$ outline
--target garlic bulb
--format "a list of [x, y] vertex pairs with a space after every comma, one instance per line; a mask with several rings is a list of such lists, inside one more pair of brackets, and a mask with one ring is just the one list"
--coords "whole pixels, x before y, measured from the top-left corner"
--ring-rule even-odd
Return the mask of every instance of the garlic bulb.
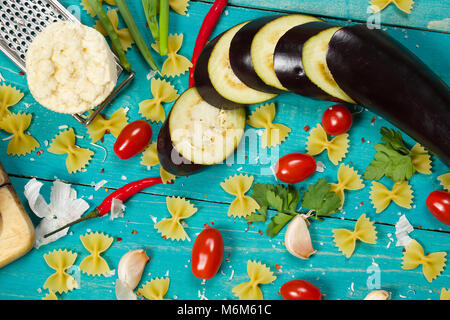
[[286, 231], [285, 236], [285, 245], [288, 251], [293, 255], [299, 258], [303, 259], [307, 259], [316, 252], [313, 248], [311, 239], [310, 234], [308, 229], [309, 223], [303, 215], [300, 214], [295, 216], [289, 224]]
[[366, 300], [388, 300], [391, 298], [391, 294], [388, 292], [384, 290], [375, 290], [371, 292], [363, 299]]
[[136, 288], [140, 281], [146, 264], [150, 259], [147, 255], [143, 249], [138, 249], [127, 252], [121, 259], [118, 266], [118, 279], [124, 284], [132, 290]]

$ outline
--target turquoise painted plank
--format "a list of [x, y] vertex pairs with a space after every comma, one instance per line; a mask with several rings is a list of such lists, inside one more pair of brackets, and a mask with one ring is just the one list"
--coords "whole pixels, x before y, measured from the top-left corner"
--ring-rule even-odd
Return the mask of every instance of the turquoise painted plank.
[[[109, 188], [118, 188], [126, 182], [158, 174], [160, 168], [154, 168], [150, 171], [140, 164], [140, 156], [123, 162], [112, 153], [114, 138], [110, 135], [106, 136], [104, 143], [99, 143], [109, 151], [104, 163], [104, 151], [91, 145], [85, 129], [68, 115], [57, 114], [40, 107], [29, 94], [24, 76], [18, 74], [18, 69], [4, 56], [0, 54], [0, 72], [9, 84], [15, 85], [26, 93], [22, 102], [11, 109], [15, 112], [24, 111], [33, 113], [34, 119], [29, 131], [39, 140], [43, 154], [38, 156], [36, 151], [30, 155], [19, 158], [5, 155], [8, 141], [0, 141], [0, 151], [1, 159], [10, 174], [22, 176], [37, 176], [47, 179], [58, 177], [64, 180], [86, 185], [105, 179]], [[174, 185], [156, 186], [147, 192], [158, 194], [180, 195], [196, 199], [229, 203], [233, 199], [218, 186], [228, 176], [241, 172], [254, 175], [257, 182], [276, 182], [269, 167], [281, 155], [296, 151], [305, 151], [305, 144], [308, 134], [304, 129], [306, 125], [313, 127], [320, 122], [322, 113], [332, 103], [316, 101], [291, 94], [284, 94], [275, 99], [279, 110], [276, 121], [290, 126], [293, 130], [288, 139], [278, 148], [273, 148], [267, 153], [259, 147], [259, 142], [246, 151], [247, 159], [240, 157], [243, 163], [236, 163], [232, 165], [218, 165], [194, 175], [177, 179]], [[429, 190], [441, 188], [435, 177], [449, 170], [442, 162], [433, 158], [433, 174], [429, 176], [416, 174], [411, 181], [414, 190], [415, 208], [410, 210], [403, 209], [393, 204], [383, 213], [376, 215], [370, 204], [369, 193], [369, 182], [363, 190], [348, 193], [343, 211], [335, 216], [356, 219], [362, 211], [369, 211], [377, 221], [394, 224], [398, 220], [400, 212], [407, 213], [414, 226], [430, 229], [450, 230], [450, 228], [431, 217], [424, 204]], [[449, 35], [416, 30], [405, 30], [398, 28], [387, 28], [387, 32], [411, 49], [448, 83], [450, 82], [450, 61], [443, 59], [450, 50]], [[361, 174], [372, 159], [374, 152], [373, 145], [379, 141], [379, 127], [389, 126], [388, 122], [378, 116], [372, 124], [374, 113], [365, 111], [355, 117], [355, 123], [350, 133], [351, 144], [349, 153], [343, 162], [352, 164]], [[90, 164], [87, 171], [70, 175], [65, 168], [64, 157], [45, 152], [45, 142], [49, 142], [59, 131], [60, 125], [68, 125], [75, 128], [76, 133], [84, 137], [76, 142], [82, 147], [88, 147], [95, 151], [94, 159]], [[151, 97], [150, 82], [147, 78], [148, 68], [133, 47], [128, 55], [137, 73], [137, 77], [132, 85], [116, 99], [106, 113], [110, 114], [119, 107], [128, 107], [131, 120], [139, 119], [138, 102]], [[196, 2], [191, 4], [188, 17], [171, 13], [170, 32], [184, 32], [184, 43], [180, 53], [190, 57], [197, 32], [209, 5]], [[214, 34], [216, 34], [244, 20], [267, 15], [266, 11], [243, 8], [229, 7], [229, 14], [223, 16]], [[323, 176], [331, 182], [336, 182], [337, 167], [330, 163], [324, 153], [316, 158], [326, 165], [325, 173], [317, 173], [311, 178], [297, 186], [303, 188]], [[180, 92], [187, 88], [187, 75], [170, 80]], [[145, 19], [139, 7], [133, 3], [131, 7], [139, 26], [145, 25]], [[92, 25], [94, 20], [83, 13], [82, 22]], [[161, 124], [153, 124], [155, 140]], [[8, 134], [0, 131], [0, 139], [8, 138]], [[247, 136], [255, 136], [255, 132], [248, 128]], [[382, 181], [391, 187], [392, 183], [386, 179]], [[171, 104], [166, 104], [166, 111], [170, 110]], [[74, 1], [63, 1], [67, 6]], [[149, 32], [145, 32], [146, 37], [150, 39]], [[412, 139], [407, 139], [409, 143], [413, 144]], [[254, 162], [258, 156], [260, 161]]]
[[[82, 247], [79, 237], [89, 231], [105, 232], [116, 240], [103, 255], [112, 270], [116, 269], [121, 256], [131, 249], [143, 248], [152, 257], [144, 272], [141, 285], [152, 278], [168, 275], [172, 279], [167, 297], [175, 299], [236, 299], [231, 291], [234, 286], [248, 279], [246, 272], [246, 264], [249, 259], [260, 261], [270, 266], [277, 278], [273, 284], [263, 285], [262, 289], [265, 299], [282, 299], [278, 294], [280, 286], [287, 281], [294, 279], [306, 279], [316, 284], [325, 295], [325, 299], [362, 299], [377, 282], [381, 288], [392, 292], [394, 299], [439, 299], [438, 291], [450, 283], [449, 268], [445, 269], [442, 275], [431, 283], [427, 282], [419, 268], [414, 270], [401, 270], [402, 247], [396, 247], [391, 241], [395, 229], [390, 226], [377, 224], [378, 240], [376, 245], [358, 243], [354, 254], [349, 260], [340, 254], [332, 241], [332, 230], [336, 228], [353, 228], [355, 222], [329, 218], [322, 222], [313, 221], [310, 228], [314, 246], [317, 251], [309, 260], [301, 260], [290, 255], [283, 246], [284, 231], [272, 240], [259, 233], [260, 225], [251, 225], [248, 231], [245, 221], [226, 217], [227, 205], [200, 201], [192, 201], [199, 211], [186, 221], [186, 229], [191, 241], [177, 242], [161, 238], [154, 228], [153, 216], [159, 221], [168, 216], [164, 197], [145, 194], [139, 194], [128, 202], [124, 217], [111, 221], [107, 217], [89, 221], [73, 227], [67, 236], [55, 242], [32, 251], [22, 258], [0, 270], [0, 299], [39, 299], [45, 295], [43, 284], [52, 271], [45, 263], [42, 255], [56, 249], [67, 249], [77, 253], [76, 267], [89, 253]], [[212, 224], [222, 232], [225, 245], [225, 256], [229, 261], [224, 260], [217, 276], [205, 282], [194, 277], [190, 270], [190, 255], [193, 242], [205, 223]], [[81, 288], [62, 295], [62, 299], [115, 299], [114, 286], [116, 275], [109, 277], [94, 277], [81, 274]], [[415, 229], [410, 235], [424, 245], [426, 252], [444, 251], [449, 252], [448, 234]], [[93, 202], [98, 202], [105, 196], [104, 191], [93, 192], [92, 187], [76, 186], [79, 196], [94, 194]], [[26, 183], [26, 179], [12, 178], [13, 183], [19, 192]], [[51, 183], [45, 181], [42, 193], [47, 200]]]
[[[230, 5], [253, 7], [256, 8], [278, 10], [289, 12], [298, 12], [326, 17], [356, 20], [361, 22], [370, 21], [368, 22], [378, 21], [384, 25], [394, 25], [402, 27], [410, 27], [441, 31], [446, 32], [450, 32], [450, 22], [449, 18], [450, 4], [448, 1], [431, 0], [424, 1], [416, 0], [410, 15], [399, 10], [393, 3], [378, 14], [373, 14], [370, 8], [370, 0], [338, 0], [332, 1], [322, 0], [312, 1], [290, 0], [279, 1], [261, 0], [257, 1], [251, 0], [229, 0]], [[203, 0], [206, 2], [213, 2], [210, 0]]]

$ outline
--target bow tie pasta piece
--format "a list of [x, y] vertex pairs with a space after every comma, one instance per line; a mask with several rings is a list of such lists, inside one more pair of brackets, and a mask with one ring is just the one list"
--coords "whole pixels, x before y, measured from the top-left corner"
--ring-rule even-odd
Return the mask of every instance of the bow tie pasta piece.
[[321, 153], [326, 149], [328, 152], [328, 157], [331, 162], [336, 165], [344, 158], [348, 151], [349, 143], [348, 134], [346, 133], [339, 135], [335, 137], [329, 142], [327, 134], [323, 128], [319, 123], [317, 127], [313, 128], [310, 132], [306, 145], [306, 149], [308, 154], [313, 156], [317, 155]]
[[365, 214], [362, 214], [356, 223], [355, 227], [353, 231], [346, 229], [333, 229], [334, 241], [339, 250], [349, 259], [353, 253], [355, 248], [356, 240], [371, 244], [376, 244], [377, 237], [375, 228], [374, 223], [367, 218]]
[[181, 15], [186, 15], [187, 10], [189, 5], [189, 0], [169, 0], [169, 5], [172, 10]]
[[169, 299], [165, 299], [164, 297], [167, 293], [170, 283], [170, 279], [168, 278], [156, 278], [149, 281], [148, 281], [138, 290], [138, 294], [139, 294], [150, 300], [171, 300]]
[[[157, 143], [153, 141], [144, 151], [142, 155], [141, 162], [141, 164], [148, 167], [152, 167], [156, 165], [160, 165], [160, 163], [159, 159], [157, 155]], [[168, 172], [161, 166], [160, 167], [160, 176], [164, 184], [166, 184], [175, 180], [176, 176]]]
[[8, 115], [0, 121], [0, 129], [1, 129], [13, 135], [8, 145], [7, 152], [8, 155], [22, 156], [32, 152], [34, 150], [40, 146], [40, 145], [36, 139], [30, 135], [24, 133], [29, 128], [32, 118], [32, 114], [19, 113], [17, 114], [10, 114]]
[[[89, 0], [81, 0], [81, 4], [83, 8], [91, 17], [95, 17], [96, 15], [95, 11], [93, 10], [88, 1]], [[98, 0], [101, 5], [103, 2], [104, 1], [108, 4], [111, 5], [116, 5], [115, 0], [102, 0]]]
[[410, 15], [412, 7], [415, 1], [411, 0], [371, 0], [370, 4], [371, 4], [372, 13], [375, 13], [381, 11], [385, 8], [392, 3], [394, 3], [397, 7], [397, 8], [406, 13]]
[[247, 122], [251, 126], [257, 128], [261, 128], [265, 129], [262, 136], [261, 142], [263, 148], [269, 147], [270, 148], [278, 145], [282, 142], [285, 141], [291, 131], [291, 129], [283, 124], [273, 123], [276, 114], [275, 105], [274, 103], [270, 103], [261, 106], [251, 113]]
[[366, 186], [362, 182], [361, 176], [358, 173], [358, 172], [351, 167], [347, 165], [341, 164], [339, 168], [337, 177], [338, 177], [338, 184], [332, 183], [330, 185], [330, 190], [334, 192], [338, 195], [341, 200], [341, 209], [344, 203], [345, 197], [344, 190], [358, 190], [363, 188]]
[[103, 234], [104, 233], [99, 233], [91, 233], [79, 237], [84, 247], [92, 254], [85, 258], [84, 258], [80, 264], [79, 269], [86, 274], [95, 276], [108, 274], [111, 271], [107, 263], [100, 255], [100, 254], [108, 249], [111, 245], [113, 241], [113, 238]]
[[444, 187], [444, 189], [450, 192], [450, 173], [445, 173], [447, 174], [440, 175], [438, 178], [438, 179], [443, 187]]
[[[168, 37], [168, 58], [164, 62], [160, 74], [163, 76], [175, 77], [185, 73], [189, 68], [193, 66], [191, 62], [185, 57], [177, 53], [180, 49], [182, 45], [183, 41], [183, 34], [170, 34]], [[154, 50], [159, 53], [159, 43], [157, 42], [150, 45]]]
[[57, 296], [56, 295], [53, 291], [50, 290], [49, 293], [48, 293], [41, 299], [44, 300], [58, 300]]
[[81, 148], [75, 145], [75, 135], [74, 130], [70, 128], [58, 134], [53, 140], [50, 144], [48, 151], [52, 153], [60, 155], [63, 154], [67, 154], [66, 165], [67, 169], [70, 174], [84, 169], [91, 159], [94, 153], [90, 149]]
[[248, 216], [253, 213], [260, 208], [259, 204], [251, 197], [244, 194], [248, 192], [252, 185], [254, 179], [253, 176], [241, 175], [235, 175], [226, 179], [225, 181], [220, 183], [221, 187], [228, 193], [237, 197], [231, 202], [228, 212], [228, 216], [239, 217], [244, 217]]
[[99, 114], [97, 116], [87, 127], [87, 131], [92, 140], [92, 143], [95, 143], [101, 139], [102, 139], [106, 132], [109, 131], [116, 139], [124, 127], [128, 124], [128, 118], [126, 112], [124, 108], [120, 108], [114, 112], [109, 119], [105, 119], [103, 115]]
[[48, 289], [52, 292], [62, 293], [70, 291], [78, 287], [78, 286], [74, 278], [65, 272], [65, 271], [73, 265], [76, 259], [77, 254], [70, 251], [64, 250], [58, 249], [60, 250], [55, 250], [47, 254], [44, 254], [44, 258], [49, 267], [57, 271], [55, 273], [48, 277], [46, 281], [43, 286], [44, 289]]
[[167, 207], [172, 217], [164, 219], [156, 224], [155, 223], [155, 227], [162, 236], [166, 238], [179, 241], [180, 240], [184, 241], [187, 236], [186, 232], [180, 222], [180, 221], [189, 217], [196, 213], [197, 209], [188, 201], [183, 198], [177, 197], [167, 197], [166, 199]]
[[432, 166], [431, 165], [431, 158], [429, 154], [425, 148], [419, 144], [418, 143], [411, 148], [411, 153], [413, 153], [412, 158], [411, 156], [413, 166], [416, 170], [417, 171], [423, 174], [427, 174], [428, 175], [432, 173], [431, 170]]
[[403, 254], [402, 269], [407, 270], [415, 269], [420, 265], [422, 265], [423, 273], [428, 282], [432, 283], [431, 282], [441, 274], [444, 269], [446, 260], [446, 252], [437, 252], [425, 255], [422, 247], [416, 240], [412, 240], [405, 250]]
[[413, 192], [411, 187], [407, 181], [403, 181], [395, 183], [392, 190], [388, 190], [387, 187], [380, 183], [373, 180], [371, 188], [370, 197], [377, 214], [384, 211], [389, 205], [392, 200], [398, 205], [407, 209], [411, 209], [411, 205], [413, 198]]
[[450, 300], [450, 290], [446, 289], [447, 288], [443, 288], [441, 289], [440, 300]]
[[165, 111], [163, 107], [162, 103], [169, 103], [177, 99], [179, 96], [175, 87], [170, 84], [170, 82], [160, 79], [152, 78], [151, 83], [151, 92], [154, 98], [145, 100], [139, 103], [139, 113], [145, 118], [153, 122], [161, 122], [165, 120]]
[[24, 94], [20, 91], [14, 87], [4, 84], [3, 83], [0, 87], [0, 120], [1, 120], [6, 116], [10, 114], [9, 107], [10, 107], [16, 104], [23, 98]]
[[[111, 9], [113, 10], [108, 10], [107, 15], [118, 37], [124, 51], [126, 51], [131, 47], [134, 42], [134, 40], [131, 35], [128, 29], [127, 28], [119, 29], [118, 27], [118, 23], [119, 23], [117, 11], [119, 9]], [[102, 34], [102, 35], [107, 36], [108, 34], [99, 20], [97, 20], [95, 25], [94, 28]]]
[[271, 283], [277, 279], [270, 270], [270, 268], [260, 262], [252, 261], [249, 260], [247, 264], [247, 271], [250, 281], [242, 283], [234, 287], [231, 291], [241, 300], [263, 300], [263, 295], [261, 290], [259, 287], [260, 284], [267, 284]]

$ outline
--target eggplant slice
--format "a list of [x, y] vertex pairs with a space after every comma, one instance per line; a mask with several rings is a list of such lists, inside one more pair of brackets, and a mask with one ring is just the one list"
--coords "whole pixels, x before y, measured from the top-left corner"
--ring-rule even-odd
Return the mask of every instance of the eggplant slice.
[[204, 166], [221, 163], [234, 152], [243, 136], [245, 127], [246, 116], [244, 108], [229, 110], [215, 108], [202, 99], [195, 86], [184, 92], [177, 100], [173, 106], [158, 136], [157, 144], [158, 156], [161, 164], [166, 171], [176, 175], [188, 175], [200, 169]]
[[328, 45], [334, 33], [342, 27], [333, 27], [320, 32], [305, 42], [302, 52], [302, 61], [304, 70], [307, 77], [317, 86], [328, 94], [341, 101], [354, 104], [355, 103], [338, 85], [334, 79], [327, 65], [327, 55]]
[[328, 94], [312, 82], [306, 75], [303, 67], [302, 58], [302, 52], [305, 42], [322, 31], [334, 26], [323, 22], [310, 22], [292, 28], [282, 36], [276, 45], [273, 59], [275, 72], [282, 85], [287, 89], [297, 94], [321, 100], [340, 102], [340, 100]]
[[329, 43], [326, 59], [328, 67], [339, 86], [359, 103], [384, 117], [397, 127], [416, 140], [443, 161], [446, 165], [450, 167], [450, 89], [435, 73], [400, 43], [381, 30], [370, 30], [364, 25], [357, 25], [348, 27], [344, 27], [335, 33]]
[[[210, 104], [219, 108], [226, 109], [232, 109], [244, 105], [260, 103], [274, 98], [276, 94], [259, 91], [249, 87], [242, 82], [234, 73], [230, 64], [229, 51], [231, 42], [235, 34], [248, 22], [244, 22], [226, 31], [217, 38], [203, 50], [197, 62], [194, 77], [201, 96]], [[214, 97], [210, 92], [217, 91], [221, 98]], [[209, 81], [213, 88], [205, 88], [208, 84]], [[207, 80], [206, 75], [205, 68], [207, 68]]]
[[[273, 18], [268, 21], [263, 18], [255, 20], [260, 22], [251, 22], [242, 29], [248, 28], [249, 35], [253, 34], [253, 37], [247, 39], [247, 44], [245, 44], [245, 38], [240, 42], [243, 47], [242, 51], [247, 57], [248, 53], [248, 49], [243, 46], [251, 45], [250, 51], [251, 59], [245, 58], [246, 63], [249, 59], [253, 66], [247, 66], [246, 71], [253, 67], [256, 74], [267, 86], [283, 91], [289, 90], [281, 84], [275, 73], [273, 63], [273, 58], [276, 45], [280, 38], [290, 29], [296, 26], [307, 23], [321, 20], [315, 17], [299, 14], [283, 15]], [[249, 74], [248, 79], [251, 75]]]

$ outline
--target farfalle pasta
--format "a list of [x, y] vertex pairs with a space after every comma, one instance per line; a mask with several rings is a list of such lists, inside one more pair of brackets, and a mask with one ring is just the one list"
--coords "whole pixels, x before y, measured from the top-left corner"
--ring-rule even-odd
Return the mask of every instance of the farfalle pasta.
[[319, 123], [315, 128], [312, 129], [306, 143], [306, 149], [308, 154], [314, 156], [319, 154], [326, 150], [328, 151], [328, 157], [331, 162], [336, 165], [344, 158], [348, 151], [349, 143], [348, 134], [346, 133], [337, 136], [330, 140], [328, 138], [327, 134], [323, 128]]
[[58, 300], [57, 296], [56, 295], [53, 291], [50, 290], [42, 299], [43, 300]]
[[278, 145], [282, 142], [285, 141], [291, 131], [291, 129], [283, 124], [273, 123], [276, 114], [275, 103], [269, 103], [261, 106], [251, 113], [247, 121], [250, 126], [257, 128], [261, 128], [265, 129], [261, 138], [262, 148], [270, 148]]
[[277, 279], [270, 270], [270, 268], [260, 262], [252, 261], [249, 260], [247, 264], [247, 271], [250, 281], [242, 283], [234, 287], [231, 291], [241, 300], [263, 300], [263, 295], [259, 285], [271, 283]]
[[73, 265], [77, 257], [77, 254], [70, 251], [64, 250], [58, 249], [60, 250], [55, 250], [47, 254], [44, 254], [44, 258], [49, 267], [50, 267], [56, 271], [55, 273], [48, 277], [43, 286], [44, 289], [48, 289], [53, 292], [60, 293], [67, 292], [72, 290], [78, 287], [75, 279], [65, 271]]
[[183, 241], [188, 237], [180, 221], [188, 218], [197, 212], [197, 208], [196, 208], [188, 201], [183, 198], [177, 197], [167, 197], [166, 199], [167, 207], [171, 215], [171, 218], [166, 218], [155, 224], [155, 228], [161, 233], [164, 238], [180, 241], [179, 240]]
[[153, 98], [142, 101], [139, 105], [139, 113], [145, 118], [153, 122], [163, 122], [166, 118], [164, 109], [162, 103], [168, 103], [172, 102], [178, 98], [179, 96], [175, 87], [165, 80], [160, 79], [152, 78], [151, 83], [151, 91]]
[[440, 175], [438, 178], [438, 179], [440, 182], [440, 183], [444, 188], [446, 190], [450, 192], [450, 173], [445, 173], [447, 174]]
[[428, 175], [432, 173], [431, 168], [432, 168], [431, 161], [431, 157], [430, 155], [424, 147], [417, 143], [411, 150], [411, 154], [412, 152], [413, 154], [411, 157], [413, 166], [417, 172]]
[[169, 0], [169, 5], [172, 10], [181, 15], [186, 15], [187, 10], [189, 5], [189, 0]]
[[406, 13], [410, 14], [413, 6], [414, 2], [413, 0], [371, 0], [371, 3], [370, 1], [372, 12], [375, 13], [381, 11], [387, 7], [389, 5], [393, 3], [397, 6], [397, 8]]
[[[153, 142], [146, 148], [147, 149], [143, 152], [141, 160], [141, 164], [148, 167], [152, 167], [156, 165], [160, 165], [160, 162], [157, 153], [157, 143]], [[171, 182], [176, 179], [176, 176], [168, 172], [161, 166], [160, 167], [160, 176], [164, 184]]]
[[[128, 29], [126, 28], [119, 29], [118, 26], [119, 21], [118, 18], [117, 9], [111, 9], [113, 10], [108, 10], [107, 15], [118, 37], [123, 49], [126, 51], [133, 45], [134, 41]], [[107, 36], [108, 34], [99, 20], [97, 20], [95, 25], [94, 28], [99, 31], [102, 35]]]
[[149, 281], [147, 281], [138, 291], [138, 293], [147, 299], [152, 300], [168, 300], [170, 299], [165, 299], [164, 297], [167, 293], [170, 283], [170, 279], [168, 278], [156, 278]]
[[128, 124], [128, 119], [127, 114], [124, 108], [118, 108], [107, 120], [103, 115], [99, 114], [97, 116], [87, 127], [87, 131], [93, 143], [95, 143], [103, 138], [106, 132], [110, 132], [116, 139], [124, 127]]
[[366, 186], [362, 182], [361, 177], [356, 170], [349, 166], [344, 164], [341, 164], [338, 170], [337, 179], [338, 177], [338, 183], [330, 183], [330, 191], [334, 192], [338, 195], [341, 200], [341, 209], [345, 199], [345, 195], [344, 190], [358, 190], [363, 188]]
[[[95, 11], [93, 10], [88, 1], [89, 0], [81, 0], [81, 4], [83, 8], [91, 17], [95, 17], [96, 15]], [[103, 1], [110, 5], [116, 5], [115, 0], [98, 0], [102, 5]]]
[[385, 210], [389, 205], [391, 201], [404, 208], [410, 209], [413, 199], [413, 192], [411, 187], [407, 181], [403, 181], [395, 183], [391, 191], [384, 185], [378, 182], [373, 181], [371, 187], [370, 198], [375, 209], [377, 214]]
[[100, 275], [104, 275], [109, 273], [110, 269], [106, 261], [99, 255], [110, 247], [114, 239], [102, 233], [95, 232], [80, 236], [81, 241], [86, 250], [88, 250], [91, 254], [87, 257], [83, 259], [79, 266], [79, 269], [86, 274], [95, 276]]
[[93, 155], [95, 153], [89, 149], [81, 148], [75, 145], [75, 135], [74, 130], [70, 128], [58, 134], [52, 141], [49, 146], [48, 151], [52, 153], [60, 155], [67, 154], [66, 165], [67, 169], [69, 173], [73, 173], [81, 170], [86, 167]]
[[[167, 58], [164, 62], [160, 72], [162, 76], [174, 77], [183, 74], [187, 71], [192, 67], [192, 63], [185, 57], [179, 54], [178, 53], [182, 45], [183, 41], [183, 34], [170, 34], [168, 37], [168, 51]], [[157, 42], [151, 45], [153, 49], [159, 53], [159, 43]]]
[[244, 217], [248, 216], [260, 208], [259, 204], [251, 197], [244, 194], [249, 191], [252, 185], [254, 180], [253, 176], [241, 175], [235, 175], [226, 179], [225, 181], [220, 183], [221, 187], [228, 193], [237, 197], [231, 202], [228, 212], [228, 216], [239, 217]]
[[16, 104], [23, 98], [24, 94], [19, 90], [14, 87], [13, 87], [9, 85], [3, 84], [1, 85], [0, 86], [0, 120], [1, 120], [6, 116], [10, 114], [9, 107], [13, 106]]
[[1, 129], [13, 135], [9, 142], [7, 149], [7, 154], [10, 155], [21, 156], [30, 153], [41, 145], [39, 143], [34, 137], [24, 132], [29, 128], [32, 120], [32, 114], [18, 113], [16, 114], [12, 113], [3, 118], [0, 122], [0, 129]]
[[445, 288], [443, 288], [441, 289], [440, 300], [450, 300], [450, 290]]
[[375, 229], [374, 223], [367, 218], [365, 214], [362, 214], [357, 221], [355, 227], [353, 231], [346, 229], [333, 229], [334, 241], [338, 249], [349, 259], [353, 253], [355, 249], [356, 241], [359, 240], [366, 243], [372, 244], [376, 244], [377, 236], [376, 237], [377, 232]]
[[444, 269], [446, 260], [446, 252], [437, 252], [425, 255], [423, 248], [416, 240], [412, 240], [405, 250], [403, 254], [402, 265], [402, 269], [407, 270], [415, 269], [422, 264], [422, 270], [425, 277], [430, 283], [440, 275]]

